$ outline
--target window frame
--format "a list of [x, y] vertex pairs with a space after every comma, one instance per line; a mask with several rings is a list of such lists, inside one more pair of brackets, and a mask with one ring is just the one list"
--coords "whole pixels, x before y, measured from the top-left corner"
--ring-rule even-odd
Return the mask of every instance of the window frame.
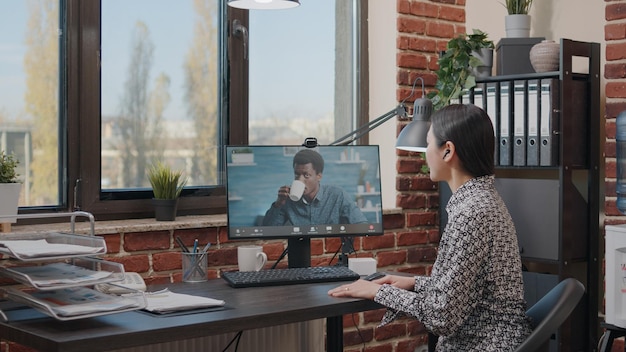
[[[65, 40], [60, 47], [65, 83], [62, 87], [60, 122], [60, 160], [66, 163], [61, 169], [63, 187], [61, 197], [63, 204], [55, 209], [71, 211], [80, 210], [89, 212], [103, 220], [153, 217], [153, 207], [147, 191], [133, 191], [138, 199], [103, 200], [100, 187], [101, 171], [100, 61], [101, 23], [101, 0], [60, 0], [60, 11], [65, 11]], [[219, 69], [223, 89], [220, 110], [221, 125], [219, 130], [225, 145], [248, 145], [248, 66], [240, 40], [232, 35], [232, 23], [235, 18], [248, 28], [248, 11], [229, 7], [220, 0], [220, 15], [226, 15], [227, 20], [221, 23], [219, 44], [226, 44], [226, 49], [220, 51], [221, 60]], [[227, 201], [224, 185], [186, 189], [179, 202], [178, 215], [225, 214]], [[358, 61], [355, 70], [359, 84], [357, 113], [359, 126], [367, 122], [368, 101], [367, 48], [367, 4], [354, 0], [358, 7]], [[19, 213], [50, 212], [50, 209], [21, 208]], [[367, 143], [367, 136], [361, 138], [360, 143]], [[223, 159], [218, 167], [223, 170]]]

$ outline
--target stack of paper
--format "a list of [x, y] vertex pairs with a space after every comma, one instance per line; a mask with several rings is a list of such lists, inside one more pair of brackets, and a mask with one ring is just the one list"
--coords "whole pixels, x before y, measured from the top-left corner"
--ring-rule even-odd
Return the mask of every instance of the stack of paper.
[[4, 240], [0, 241], [0, 253], [3, 253], [20, 257], [29, 258], [65, 255], [66, 256], [88, 254], [95, 254], [103, 251], [103, 247], [94, 247], [78, 245], [53, 243], [48, 243], [45, 239], [39, 240]]
[[88, 288], [80, 287], [75, 288], [70, 288], [48, 291], [42, 291], [34, 292], [30, 294], [35, 301], [47, 306], [59, 316], [74, 316], [85, 315], [93, 313], [118, 311], [134, 307], [138, 308], [142, 308], [138, 301], [133, 299], [109, 295]]
[[86, 285], [91, 282], [101, 281], [114, 273], [107, 271], [96, 271], [65, 263], [53, 263], [48, 265], [2, 268], [4, 270], [21, 274], [28, 277], [32, 281], [32, 285], [39, 288], [65, 285], [78, 284]]
[[201, 308], [225, 306], [225, 301], [204, 297], [170, 292], [168, 288], [163, 290], [154, 292], [147, 292], [145, 295], [147, 303], [146, 310], [157, 313], [164, 313], [187, 310]]

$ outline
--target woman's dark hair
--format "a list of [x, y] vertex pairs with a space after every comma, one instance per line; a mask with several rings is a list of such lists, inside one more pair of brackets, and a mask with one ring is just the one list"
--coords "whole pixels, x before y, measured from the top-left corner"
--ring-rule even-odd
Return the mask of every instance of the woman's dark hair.
[[484, 110], [475, 105], [469, 104], [452, 104], [437, 111], [431, 118], [431, 127], [433, 136], [440, 147], [448, 140], [454, 143], [456, 152], [465, 170], [475, 177], [494, 174], [494, 155], [495, 141], [493, 125], [490, 118]]
[[293, 160], [293, 166], [299, 165], [303, 165], [311, 163], [313, 168], [318, 174], [323, 173], [324, 165], [324, 160], [321, 155], [317, 152], [313, 150], [309, 149], [302, 149], [295, 154]]

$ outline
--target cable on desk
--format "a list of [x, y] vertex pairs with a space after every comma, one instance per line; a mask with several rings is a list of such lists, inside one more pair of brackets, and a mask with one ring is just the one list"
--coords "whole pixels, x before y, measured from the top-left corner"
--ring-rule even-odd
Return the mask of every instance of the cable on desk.
[[283, 251], [279, 257], [276, 261], [271, 268], [271, 269], [275, 269], [281, 260], [287, 255], [288, 251], [288, 245]]
[[236, 341], [235, 348], [235, 352], [237, 351], [240, 340], [243, 333], [243, 330], [239, 331], [222, 351], [222, 352], [226, 352], [233, 343], [234, 342]]
[[361, 339], [363, 345], [363, 349], [364, 351], [366, 347], [365, 340], [358, 326], [354, 315], [359, 313], [352, 313], [352, 320], [355, 327], [359, 336]]

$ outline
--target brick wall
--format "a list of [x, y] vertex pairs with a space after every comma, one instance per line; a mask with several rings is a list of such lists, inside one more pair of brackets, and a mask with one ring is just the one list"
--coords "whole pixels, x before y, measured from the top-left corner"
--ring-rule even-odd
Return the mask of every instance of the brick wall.
[[605, 194], [605, 224], [616, 224], [625, 223], [626, 220], [616, 207], [616, 167], [615, 118], [621, 111], [626, 110], [626, 22], [626, 1], [617, 0], [615, 1], [607, 1], [605, 14], [606, 18], [605, 34], [606, 44], [605, 54], [606, 62], [604, 69], [604, 77], [606, 81], [605, 92], [606, 96], [605, 117], [606, 134], [605, 149]]
[[[605, 55], [606, 61], [603, 72], [606, 81], [605, 90], [606, 99], [605, 108], [605, 144], [604, 148], [605, 158], [605, 225], [622, 224], [626, 223], [626, 217], [616, 208], [616, 150], [615, 135], [616, 131], [615, 118], [622, 111], [626, 110], [626, 0], [605, 0]], [[612, 351], [624, 351], [624, 339], [619, 339], [613, 344]]]

